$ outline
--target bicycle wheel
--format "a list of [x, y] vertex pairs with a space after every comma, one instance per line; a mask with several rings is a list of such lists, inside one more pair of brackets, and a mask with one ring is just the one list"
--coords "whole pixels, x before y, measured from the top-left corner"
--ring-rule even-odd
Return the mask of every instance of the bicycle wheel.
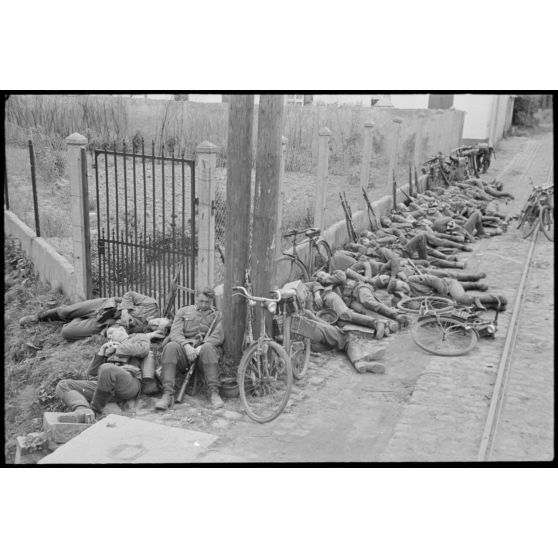
[[312, 273], [314, 274], [318, 271], [329, 271], [329, 263], [332, 256], [332, 252], [330, 247], [328, 243], [324, 240], [318, 240], [317, 243], [312, 246]]
[[288, 401], [292, 387], [293, 378], [291, 365], [289, 357], [283, 348], [277, 342], [266, 340], [260, 344], [256, 343], [247, 349], [242, 358], [238, 370], [238, 381], [240, 392], [240, 398], [248, 416], [256, 422], [263, 423], [274, 420], [284, 409]]
[[279, 287], [289, 282], [299, 280], [305, 282], [309, 281], [309, 275], [306, 266], [299, 260], [289, 255], [283, 255], [276, 260], [277, 264], [277, 280]]
[[411, 331], [413, 339], [417, 345], [426, 351], [439, 356], [457, 356], [465, 354], [475, 347], [478, 341], [478, 335], [474, 329], [465, 327], [466, 324], [462, 321], [448, 316], [435, 315], [420, 320]]
[[528, 239], [531, 235], [539, 225], [539, 217], [537, 212], [535, 208], [530, 208], [525, 213], [522, 220], [519, 225], [521, 235], [523, 239]]
[[289, 354], [293, 375], [296, 380], [300, 380], [304, 378], [307, 372], [310, 358], [310, 339], [299, 334], [292, 333], [291, 328], [291, 316], [289, 316], [285, 319], [284, 328], [284, 346], [287, 353]]
[[554, 242], [554, 222], [553, 213], [549, 207], [545, 207], [542, 211], [541, 218], [541, 229], [548, 240]]
[[397, 303], [397, 307], [405, 312], [418, 314], [419, 312], [434, 311], [440, 313], [452, 310], [456, 304], [452, 299], [438, 296], [417, 296], [404, 299]]

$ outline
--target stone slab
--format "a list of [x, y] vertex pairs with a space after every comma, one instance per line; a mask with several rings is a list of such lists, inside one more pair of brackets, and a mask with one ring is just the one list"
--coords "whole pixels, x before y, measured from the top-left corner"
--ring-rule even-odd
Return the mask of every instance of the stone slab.
[[105, 463], [109, 464], [170, 463], [184, 463], [195, 462], [199, 454], [205, 451], [217, 438], [216, 436], [181, 428], [171, 427], [118, 415], [111, 414], [95, 424], [41, 460], [38, 464], [66, 464], [81, 463], [94, 464]]

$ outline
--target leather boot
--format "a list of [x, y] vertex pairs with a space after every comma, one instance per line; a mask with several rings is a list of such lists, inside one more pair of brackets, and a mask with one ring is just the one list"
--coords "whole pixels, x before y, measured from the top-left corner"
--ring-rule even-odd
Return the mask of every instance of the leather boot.
[[362, 360], [367, 361], [375, 361], [383, 359], [385, 355], [385, 348], [381, 347], [380, 347], [371, 351], [367, 354], [364, 356]]
[[176, 374], [176, 363], [164, 363], [162, 366], [161, 376], [163, 387], [163, 395], [155, 405], [155, 410], [166, 410], [173, 407], [174, 403], [175, 380]]
[[375, 329], [376, 333], [375, 334], [375, 338], [379, 340], [382, 339], [385, 335], [386, 329], [385, 324], [384, 322], [380, 320], [376, 320]]
[[460, 283], [464, 290], [474, 290], [487, 291], [488, 289], [488, 285], [479, 282], [465, 281], [461, 281]]
[[385, 367], [382, 363], [365, 361], [364, 360], [353, 364], [358, 373], [368, 373], [381, 374], [385, 373]]
[[97, 389], [96, 388], [93, 398], [91, 402], [91, 407], [96, 415], [101, 415], [105, 406], [110, 398], [112, 394], [108, 392]]
[[77, 406], [72, 412], [61, 415], [58, 419], [59, 422], [64, 423], [81, 423], [90, 424], [95, 422], [95, 414], [94, 410], [89, 407], [83, 406]]
[[59, 318], [57, 308], [38, 312], [37, 314], [29, 315], [22, 317], [19, 321], [19, 325], [23, 327], [32, 324], [36, 323], [39, 321], [57, 321], [61, 318]]
[[214, 409], [218, 409], [224, 407], [224, 403], [219, 395], [217, 387], [210, 387], [208, 390], [208, 398], [210, 403], [213, 408]]

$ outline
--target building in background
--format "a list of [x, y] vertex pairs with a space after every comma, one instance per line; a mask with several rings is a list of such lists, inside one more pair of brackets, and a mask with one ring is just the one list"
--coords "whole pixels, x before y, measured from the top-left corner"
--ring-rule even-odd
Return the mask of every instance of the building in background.
[[438, 109], [447, 109], [451, 108], [466, 112], [463, 131], [463, 143], [470, 143], [480, 141], [485, 141], [495, 145], [510, 132], [511, 128], [515, 95], [477, 94], [392, 94], [391, 99], [395, 107], [417, 109], [421, 108]]

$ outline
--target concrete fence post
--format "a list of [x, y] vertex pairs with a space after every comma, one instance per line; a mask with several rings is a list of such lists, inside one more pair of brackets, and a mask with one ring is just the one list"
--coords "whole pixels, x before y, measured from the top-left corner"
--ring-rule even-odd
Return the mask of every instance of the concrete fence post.
[[373, 122], [366, 122], [364, 125], [364, 137], [361, 164], [360, 183], [361, 189], [367, 189], [370, 175], [370, 166], [372, 154], [373, 140]]
[[329, 139], [331, 135], [331, 131], [326, 127], [322, 127], [319, 131], [318, 160], [318, 167], [317, 171], [318, 179], [318, 188], [316, 194], [316, 199], [314, 217], [314, 227], [318, 228], [322, 230], [324, 227], [324, 218], [327, 195], [327, 181], [328, 169], [329, 147]]
[[417, 130], [415, 138], [414, 155], [413, 162], [414, 160], [415, 180], [416, 178], [415, 190], [420, 193], [420, 188], [418, 178], [421, 172], [421, 167], [423, 156], [422, 146], [424, 134], [425, 115], [421, 113], [418, 116], [418, 123]]
[[[400, 135], [402, 119], [397, 117], [393, 119], [394, 127], [392, 146], [390, 159], [389, 163], [388, 178], [388, 185], [393, 185], [393, 181], [394, 173], [397, 167], [399, 146]], [[396, 195], [395, 191], [392, 192], [393, 198], [393, 205], [395, 208], [396, 202]]]
[[282, 240], [281, 236], [282, 228], [282, 221], [284, 205], [284, 178], [285, 168], [286, 152], [289, 139], [282, 135], [282, 156], [281, 160], [279, 184], [280, 185], [278, 205], [277, 223], [276, 232], [276, 238], [275, 242], [276, 246], [276, 257], [280, 257], [282, 250]]
[[196, 190], [198, 202], [198, 230], [197, 234], [198, 248], [196, 287], [214, 286], [215, 250], [215, 200], [216, 180], [217, 146], [205, 140], [196, 147]]
[[87, 146], [87, 139], [78, 133], [74, 133], [66, 138], [68, 167], [70, 184], [70, 194], [74, 265], [76, 284], [76, 295], [83, 300], [92, 296], [91, 289], [91, 267], [89, 243], [89, 227], [87, 175], [82, 173], [82, 149]]

